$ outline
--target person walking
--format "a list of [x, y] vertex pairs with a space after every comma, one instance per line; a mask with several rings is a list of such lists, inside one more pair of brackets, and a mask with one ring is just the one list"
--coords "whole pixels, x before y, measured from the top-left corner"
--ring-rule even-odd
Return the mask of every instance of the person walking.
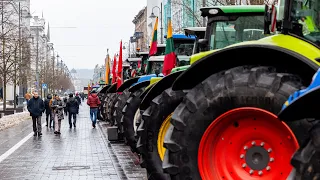
[[[69, 98], [67, 102], [67, 108], [69, 116], [69, 124], [71, 130], [72, 127], [72, 123], [75, 129], [76, 127], [76, 115], [78, 114], [79, 110], [79, 103], [73, 96], [73, 94], [71, 94], [70, 93]], [[72, 117], [73, 119], [73, 124], [72, 121]]]
[[52, 103], [51, 107], [53, 108], [53, 112], [55, 124], [55, 129], [54, 134], [61, 134], [60, 129], [61, 131], [61, 120], [65, 119], [64, 118], [63, 109], [64, 105], [63, 107], [63, 103], [62, 101], [58, 95], [56, 95], [55, 99]]
[[100, 100], [97, 95], [95, 90], [93, 90], [90, 94], [89, 98], [88, 96], [87, 105], [91, 106], [90, 107], [90, 116], [92, 123], [93, 128], [97, 127], [96, 126], [97, 114], [99, 105], [101, 104]]
[[32, 96], [29, 92], [27, 92], [24, 97], [25, 97], [27, 103], [27, 105], [29, 101], [32, 97]]
[[49, 124], [49, 128], [51, 128], [52, 118], [53, 120], [52, 115], [52, 110], [50, 104], [51, 99], [52, 101], [52, 96], [53, 95], [49, 94], [48, 93], [47, 98], [44, 102], [46, 114], [46, 125], [48, 128], [48, 124]]
[[56, 102], [56, 96], [58, 95], [54, 94], [52, 98], [49, 102], [49, 106], [51, 109], [51, 113], [50, 126], [52, 123], [52, 128], [55, 129], [55, 128], [54, 113], [52, 105], [55, 100]]
[[75, 98], [78, 102], [80, 106], [81, 104], [81, 99], [78, 93], [76, 93], [76, 96]]
[[64, 115], [67, 116], [68, 114], [67, 106], [67, 102], [68, 100], [66, 96], [63, 98], [64, 106]]
[[38, 92], [34, 92], [33, 98], [30, 99], [28, 103], [27, 108], [30, 113], [30, 116], [32, 116], [33, 124], [34, 137], [35, 136], [40, 136], [42, 135], [41, 131], [42, 127], [41, 120], [42, 113], [44, 112], [45, 108], [43, 100], [40, 98], [39, 97]]

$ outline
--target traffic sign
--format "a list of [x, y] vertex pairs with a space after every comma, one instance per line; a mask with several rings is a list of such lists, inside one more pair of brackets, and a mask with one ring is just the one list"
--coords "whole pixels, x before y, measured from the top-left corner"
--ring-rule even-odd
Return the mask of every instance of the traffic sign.
[[42, 88], [45, 89], [47, 89], [47, 84], [42, 84]]

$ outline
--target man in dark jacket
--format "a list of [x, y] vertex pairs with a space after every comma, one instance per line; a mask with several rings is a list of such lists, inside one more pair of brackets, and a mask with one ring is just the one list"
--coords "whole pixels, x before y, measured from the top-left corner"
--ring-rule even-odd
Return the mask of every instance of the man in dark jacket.
[[69, 98], [67, 102], [67, 108], [69, 115], [69, 120], [70, 130], [72, 127], [72, 122], [71, 120], [73, 116], [73, 124], [75, 128], [76, 126], [76, 114], [78, 114], [79, 110], [79, 103], [73, 96], [73, 94], [71, 94], [70, 93]]
[[[49, 94], [48, 93], [47, 98], [44, 103], [45, 107], [46, 115], [46, 125], [47, 127], [49, 122], [49, 128], [51, 128], [51, 124], [53, 120], [51, 108], [50, 103], [51, 98], [52, 100], [52, 96], [53, 95]], [[50, 122], [49, 120], [50, 117]]]
[[96, 123], [97, 117], [98, 107], [99, 107], [101, 103], [97, 95], [95, 90], [93, 90], [88, 98], [87, 103], [90, 107], [90, 117], [92, 121], [92, 125], [94, 129], [96, 127]]
[[45, 108], [43, 100], [40, 98], [39, 97], [38, 92], [34, 92], [33, 98], [31, 99], [30, 100], [27, 106], [29, 112], [31, 117], [32, 115], [33, 125], [34, 136], [40, 136], [42, 135], [41, 130], [41, 118], [43, 111], [44, 113]]

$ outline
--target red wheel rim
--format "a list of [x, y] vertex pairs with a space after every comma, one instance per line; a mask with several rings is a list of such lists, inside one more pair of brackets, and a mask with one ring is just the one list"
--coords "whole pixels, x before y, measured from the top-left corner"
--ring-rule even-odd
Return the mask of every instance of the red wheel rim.
[[277, 179], [286, 179], [293, 168], [290, 164], [290, 160], [294, 152], [298, 149], [299, 145], [293, 133], [286, 124], [277, 119], [277, 116], [267, 111], [257, 108], [246, 107], [232, 110], [225, 113], [220, 116], [212, 122], [205, 132], [200, 143], [198, 153], [198, 166], [200, 174], [203, 180], [223, 180], [221, 179], [233, 180], [268, 179], [266, 180]]

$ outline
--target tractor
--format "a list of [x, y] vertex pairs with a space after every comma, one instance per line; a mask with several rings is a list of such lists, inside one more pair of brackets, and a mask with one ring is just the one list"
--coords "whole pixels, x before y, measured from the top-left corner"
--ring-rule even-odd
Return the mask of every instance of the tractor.
[[[269, 34], [266, 38], [234, 44], [221, 49], [206, 52], [201, 56], [191, 57], [191, 66], [177, 77], [172, 86], [172, 92], [187, 92], [183, 99], [173, 111], [164, 140], [165, 153], [162, 164], [163, 172], [168, 173], [171, 179], [212, 179], [219, 180], [226, 179], [230, 180], [251, 179], [286, 179], [294, 168], [290, 163], [292, 156], [300, 146], [305, 147], [305, 143], [309, 138], [309, 130], [317, 122], [311, 119], [302, 119], [298, 121], [280, 121], [276, 115], [281, 111], [283, 105], [291, 94], [309, 85], [313, 76], [319, 67], [320, 54], [319, 17], [320, 2], [316, 0], [278, 0], [278, 8], [274, 5], [270, 8], [266, 6], [265, 18], [261, 19], [264, 26], [264, 34]], [[236, 31], [235, 42], [239, 38], [238, 35], [245, 34], [244, 29], [262, 29], [258, 27], [251, 28], [251, 15], [249, 19], [240, 17], [234, 19], [233, 24]], [[201, 14], [217, 14], [224, 11], [220, 8], [203, 8]], [[209, 35], [201, 41], [205, 44], [211, 41]], [[151, 110], [145, 110], [143, 116], [152, 115]], [[210, 46], [217, 46], [221, 42], [213, 41]], [[313, 172], [313, 168], [307, 168], [308, 172]]]
[[[144, 91], [145, 87], [147, 87], [150, 83], [150, 78], [162, 76], [161, 72], [164, 59], [165, 49], [165, 44], [159, 44], [157, 48], [157, 53], [154, 55], [148, 58], [147, 63], [142, 63], [145, 71], [147, 75], [142, 75], [144, 76], [129, 79], [122, 84], [117, 90], [115, 85], [111, 86], [108, 92], [111, 93], [116, 93], [114, 100], [110, 107], [110, 110], [112, 114], [111, 122], [113, 122], [116, 126], [108, 128], [108, 134], [110, 131], [110, 137], [115, 137], [108, 140], [117, 140], [123, 139], [124, 135], [126, 137], [125, 139], [132, 149], [132, 151], [135, 151], [135, 140], [131, 138], [135, 136], [131, 131], [127, 131], [126, 128], [127, 119], [133, 119], [135, 114], [138, 110], [138, 106], [140, 103], [140, 96]], [[193, 44], [195, 40], [194, 37], [184, 37], [173, 35], [174, 42], [179, 42], [180, 46], [191, 44]], [[181, 61], [188, 61], [188, 58], [181, 57]], [[179, 50], [183, 49], [183, 47], [179, 47]], [[117, 132], [118, 135], [113, 135]], [[183, 54], [180, 55], [183, 56]]]
[[[172, 91], [172, 86], [176, 79], [186, 70], [188, 66], [184, 68], [179, 67], [172, 70], [171, 74], [165, 77], [155, 84], [152, 88], [146, 95], [140, 105], [140, 109], [142, 114], [142, 120], [137, 130], [138, 137], [139, 139], [137, 145], [138, 150], [142, 155], [141, 166], [146, 167], [150, 178], [161, 179], [169, 179], [168, 175], [165, 175], [162, 169], [162, 162], [164, 158], [166, 150], [163, 146], [166, 132], [170, 129], [170, 122], [171, 116], [177, 106], [181, 103], [187, 92], [183, 90]], [[193, 55], [190, 58], [191, 63], [195, 61], [195, 59], [204, 57], [216, 51], [220, 48], [236, 43], [244, 41], [259, 39], [263, 37], [265, 6], [224, 6], [220, 7], [201, 8], [202, 16], [209, 18], [205, 33], [201, 32], [200, 29], [185, 29], [186, 33], [196, 35], [200, 38], [194, 47], [194, 53], [201, 52]], [[188, 84], [189, 83], [196, 81], [197, 73], [193, 78], [189, 78]]]

